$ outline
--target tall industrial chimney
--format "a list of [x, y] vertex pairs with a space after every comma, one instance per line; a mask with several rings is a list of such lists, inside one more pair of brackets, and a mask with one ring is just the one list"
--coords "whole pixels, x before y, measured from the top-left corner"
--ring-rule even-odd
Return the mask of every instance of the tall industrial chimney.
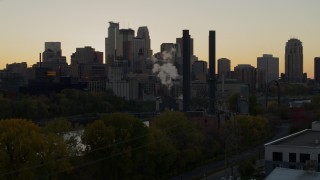
[[208, 78], [209, 87], [208, 92], [209, 90], [209, 114], [215, 114], [215, 92], [216, 88], [215, 75], [215, 64], [216, 54], [215, 35], [215, 31], [209, 31], [209, 80]]
[[42, 63], [41, 54], [40, 52], [39, 57], [39, 66], [40, 68], [42, 64], [40, 63]]
[[185, 112], [191, 110], [189, 109], [190, 99], [191, 89], [190, 84], [191, 86], [190, 73], [190, 51], [190, 39], [189, 30], [183, 30], [183, 111]]

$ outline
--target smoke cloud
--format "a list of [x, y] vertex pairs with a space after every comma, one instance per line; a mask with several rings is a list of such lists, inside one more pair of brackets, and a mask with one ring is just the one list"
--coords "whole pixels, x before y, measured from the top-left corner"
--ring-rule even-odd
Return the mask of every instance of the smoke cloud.
[[161, 60], [160, 60], [153, 56], [151, 59], [152, 60], [154, 64], [152, 72], [158, 75], [156, 76], [160, 78], [162, 84], [168, 87], [169, 91], [172, 88], [173, 84], [173, 80], [177, 79], [179, 75], [178, 74], [176, 67], [173, 64], [173, 55], [175, 54], [176, 50], [173, 48], [172, 47], [170, 51], [164, 51], [161, 55]]

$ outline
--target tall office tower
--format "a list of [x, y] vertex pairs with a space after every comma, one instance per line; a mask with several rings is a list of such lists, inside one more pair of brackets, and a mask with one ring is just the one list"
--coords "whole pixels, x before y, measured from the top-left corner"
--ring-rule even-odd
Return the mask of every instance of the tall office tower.
[[72, 76], [76, 77], [83, 81], [87, 81], [105, 78], [106, 74], [105, 66], [103, 63], [103, 53], [101, 52], [95, 51], [95, 49], [89, 46], [87, 46], [83, 48], [76, 48], [76, 52], [71, 55], [71, 72]]
[[55, 71], [57, 75], [62, 76], [69, 75], [68, 65], [65, 56], [62, 56], [61, 43], [62, 42], [45, 42], [45, 50], [42, 54], [42, 62], [37, 63], [37, 67], [46, 68], [50, 69], [51, 71]]
[[54, 54], [54, 56], [61, 56], [62, 54], [61, 46], [61, 42], [45, 42], [45, 50], [46, 50], [50, 49]]
[[199, 61], [195, 61], [192, 65], [192, 80], [196, 80], [202, 82], [206, 82], [207, 78], [208, 71], [207, 68], [207, 62], [205, 61], [197, 60]]
[[182, 46], [183, 52], [183, 111], [189, 111], [190, 99], [191, 93], [190, 66], [190, 54], [191, 56], [190, 49], [191, 39], [189, 34], [189, 30], [183, 30], [183, 42]]
[[302, 43], [300, 40], [296, 39], [291, 39], [286, 43], [285, 52], [285, 74], [287, 82], [292, 83], [298, 83], [302, 82], [303, 78], [303, 50]]
[[132, 59], [130, 59], [129, 64], [130, 68], [131, 66], [131, 71], [135, 72], [136, 73], [141, 73], [144, 68], [145, 52], [145, 44], [144, 39], [138, 38], [133, 38], [132, 41]]
[[120, 29], [119, 32], [119, 46], [120, 44], [118, 51], [117, 49], [118, 59], [129, 60], [132, 58], [132, 39], [133, 39], [135, 34], [134, 30], [130, 29]]
[[227, 74], [231, 71], [231, 64], [229, 59], [225, 58], [222, 58], [218, 59], [218, 75], [219, 79], [226, 78]]
[[109, 22], [108, 32], [108, 36], [105, 40], [105, 58], [106, 64], [112, 63], [113, 61], [113, 60], [117, 59], [117, 54], [118, 56], [117, 50], [118, 50], [120, 46], [119, 39], [119, 23]]
[[170, 58], [170, 63], [174, 64], [177, 68], [180, 67], [177, 63], [179, 50], [177, 46], [177, 44], [171, 43], [162, 43], [160, 46], [160, 52], [163, 57], [161, 57], [165, 59], [163, 60], [169, 60]]
[[[181, 49], [181, 54], [183, 54], [183, 47], [182, 49], [183, 45], [183, 38], [176, 38], [176, 43]], [[190, 38], [190, 57], [191, 57], [194, 55], [193, 44], [194, 46], [193, 42], [193, 38]]]
[[254, 67], [249, 64], [240, 64], [235, 67], [234, 68], [235, 75], [237, 79], [239, 82], [247, 84], [249, 86], [249, 90], [252, 91], [254, 91], [256, 87], [256, 71], [255, 67]]
[[314, 79], [316, 83], [320, 83], [320, 57], [315, 57], [314, 60]]
[[263, 54], [263, 56], [257, 58], [257, 68], [258, 70], [263, 72], [264, 73], [265, 81], [266, 84], [274, 80], [278, 80], [279, 78], [279, 58], [277, 57], [273, 57], [273, 55], [265, 54]]
[[45, 42], [45, 50], [42, 55], [43, 62], [49, 61], [51, 59], [49, 58], [60, 57], [62, 56], [61, 43], [62, 42]]
[[[178, 57], [177, 60], [177, 64], [176, 64], [178, 71], [179, 74], [183, 74], [183, 70], [182, 66], [183, 62], [182, 63], [183, 55], [183, 38], [176, 38], [177, 49], [176, 47], [176, 49], [178, 53], [180, 53], [179, 59]], [[192, 64], [196, 59], [195, 55], [194, 57], [193, 44], [193, 38], [190, 38], [190, 66], [191, 68]], [[191, 70], [192, 69], [188, 70], [191, 71]]]
[[138, 38], [144, 39], [145, 45], [145, 56], [147, 57], [151, 57], [152, 55], [151, 45], [151, 41], [148, 28], [147, 26], [143, 26], [138, 28], [137, 37]]
[[209, 72], [208, 79], [209, 77], [208, 84], [209, 82], [209, 87], [208, 92], [209, 90], [209, 114], [215, 114], [215, 91], [216, 87], [215, 83], [215, 69], [216, 51], [216, 46], [215, 42], [216, 40], [216, 36], [215, 31], [209, 31]]

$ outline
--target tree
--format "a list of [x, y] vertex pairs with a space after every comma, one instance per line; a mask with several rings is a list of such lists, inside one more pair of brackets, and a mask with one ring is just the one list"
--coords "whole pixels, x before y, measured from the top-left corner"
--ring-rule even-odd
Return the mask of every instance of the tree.
[[34, 124], [32, 122], [20, 119], [0, 120], [0, 174], [1, 178], [14, 179], [33, 179], [37, 177], [52, 178], [57, 177], [60, 172], [68, 171], [70, 168], [70, 163], [64, 158], [68, 155], [63, 139], [51, 133], [47, 134], [42, 133], [40, 128]]
[[260, 106], [262, 105], [257, 102], [257, 99], [255, 95], [250, 95], [249, 100], [249, 114], [254, 115], [260, 115], [264, 113], [263, 110], [264, 109]]
[[101, 117], [101, 119], [94, 122], [90, 125], [86, 127], [83, 137], [83, 142], [88, 146], [87, 153], [87, 157], [90, 160], [96, 160], [103, 157], [96, 165], [103, 174], [98, 175], [101, 177], [108, 177], [111, 179], [126, 179], [130, 177], [132, 179], [141, 179], [144, 175], [146, 169], [148, 169], [146, 153], [149, 141], [149, 131], [142, 121], [130, 115], [121, 113], [113, 113]]
[[228, 98], [229, 109], [234, 112], [238, 112], [238, 99], [240, 98], [240, 94], [238, 93], [236, 93], [232, 95]]
[[[224, 125], [221, 130], [222, 134], [222, 137], [227, 137], [231, 135], [234, 135], [232, 136], [236, 137], [231, 139], [235, 139], [240, 142], [238, 143], [240, 148], [247, 148], [253, 145], [255, 145], [262, 142], [268, 137], [269, 137], [270, 131], [267, 119], [260, 116], [255, 116], [237, 115], [234, 120], [227, 121]], [[237, 131], [237, 134], [233, 134], [236, 133]], [[232, 141], [236, 142], [235, 140]]]
[[238, 170], [241, 177], [241, 179], [249, 180], [254, 174], [255, 170], [255, 168], [252, 162], [248, 160], [244, 161], [243, 161], [237, 166], [239, 166]]
[[201, 157], [203, 137], [198, 126], [185, 116], [183, 113], [179, 112], [166, 111], [152, 120], [151, 127], [152, 128], [160, 130], [165, 136], [165, 140], [171, 142], [178, 152], [176, 162], [172, 166], [172, 170], [180, 170], [188, 167], [193, 165]]

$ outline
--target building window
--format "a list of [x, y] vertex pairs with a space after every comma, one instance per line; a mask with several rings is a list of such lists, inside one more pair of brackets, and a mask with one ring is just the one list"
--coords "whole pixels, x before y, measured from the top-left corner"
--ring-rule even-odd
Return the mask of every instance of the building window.
[[301, 153], [300, 156], [300, 162], [303, 163], [304, 163], [308, 160], [310, 160], [310, 154], [305, 154]]
[[320, 154], [318, 154], [318, 163], [320, 163]]
[[282, 152], [273, 152], [273, 161], [281, 161], [282, 162], [283, 161], [283, 157]]
[[289, 162], [296, 162], [296, 153], [289, 153]]

